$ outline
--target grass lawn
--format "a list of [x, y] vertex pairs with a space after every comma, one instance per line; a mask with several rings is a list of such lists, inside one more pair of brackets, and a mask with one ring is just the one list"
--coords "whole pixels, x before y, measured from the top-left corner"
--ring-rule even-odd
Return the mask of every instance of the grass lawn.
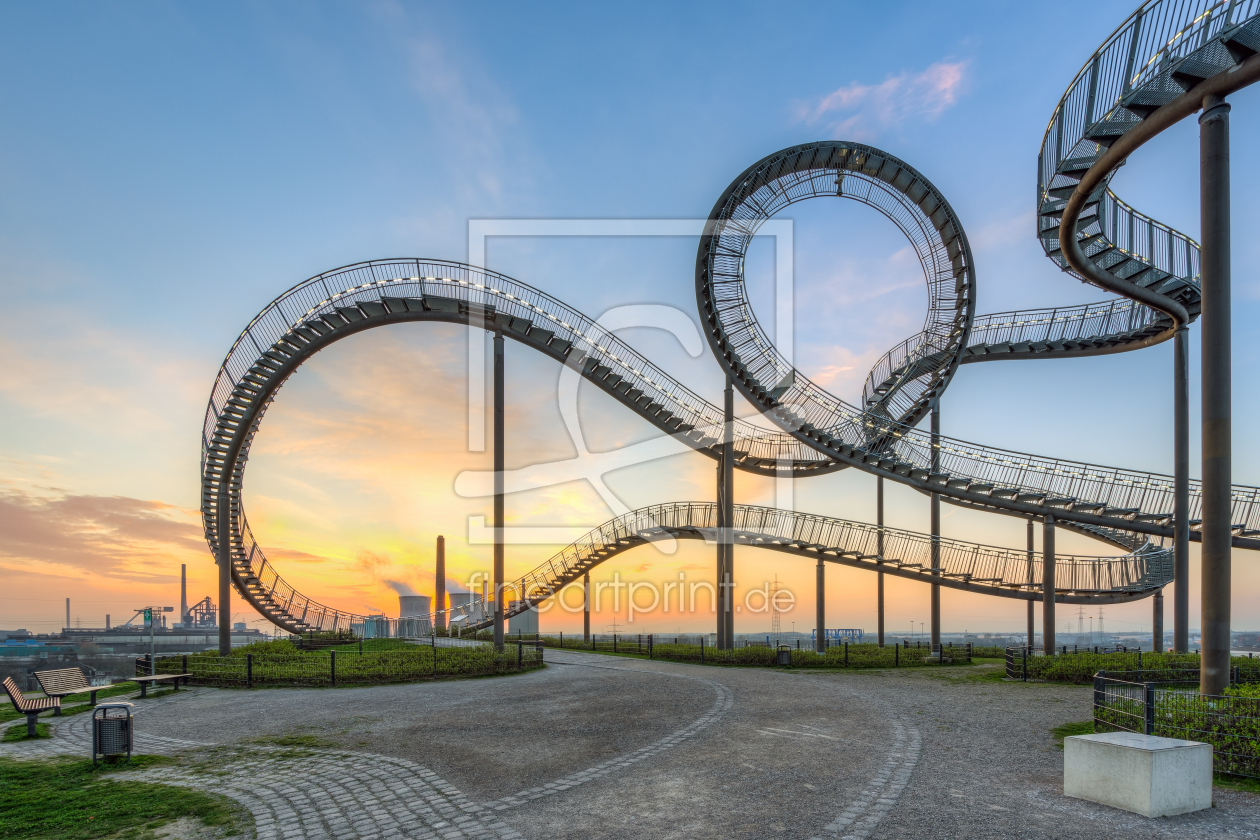
[[[27, 735], [27, 725], [24, 723], [20, 725], [12, 726], [5, 731], [3, 738], [3, 742], [9, 742], [30, 740]], [[36, 738], [42, 739], [51, 737], [48, 724], [41, 722], [36, 724]]]
[[1064, 747], [1064, 738], [1072, 736], [1094, 734], [1094, 723], [1092, 719], [1087, 721], [1075, 722], [1064, 724], [1051, 730], [1054, 737], [1055, 743], [1057, 748], [1062, 751]]
[[252, 818], [232, 801], [219, 796], [178, 787], [138, 781], [114, 781], [109, 777], [119, 772], [169, 763], [177, 759], [154, 756], [134, 756], [131, 761], [93, 766], [90, 760], [66, 758], [36, 761], [22, 761], [0, 758], [0, 836], [9, 840], [79, 840], [89, 838], [137, 840], [162, 825], [182, 817], [195, 817], [207, 825], [223, 827], [230, 835], [244, 832], [252, 823]]

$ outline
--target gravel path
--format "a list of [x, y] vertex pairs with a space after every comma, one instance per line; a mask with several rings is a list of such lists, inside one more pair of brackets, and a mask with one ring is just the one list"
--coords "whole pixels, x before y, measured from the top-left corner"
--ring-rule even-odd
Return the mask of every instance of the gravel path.
[[[1061, 795], [1062, 754], [1053, 743], [1051, 728], [1090, 717], [1089, 688], [979, 680], [987, 670], [962, 668], [820, 673], [710, 667], [547, 650], [548, 668], [505, 678], [346, 689], [226, 691], [203, 689], [137, 702], [138, 751], [184, 754], [184, 763], [137, 773], [142, 778], [212, 790], [235, 798], [254, 813], [260, 838], [600, 838], [927, 838], [1090, 838], [1101, 836], [1204, 838], [1260, 837], [1260, 797], [1218, 788], [1215, 809], [1153, 821]], [[0, 755], [37, 756], [67, 751], [87, 755], [88, 715], [60, 718], [53, 741], [0, 745]]]

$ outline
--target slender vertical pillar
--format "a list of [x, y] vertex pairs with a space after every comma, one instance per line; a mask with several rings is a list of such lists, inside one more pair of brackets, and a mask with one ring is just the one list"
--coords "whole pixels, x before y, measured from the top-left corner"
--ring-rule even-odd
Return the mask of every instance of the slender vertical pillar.
[[583, 578], [584, 606], [583, 615], [583, 641], [589, 643], [591, 639], [590, 620], [591, 593], [590, 586], [589, 573], [584, 573]]
[[724, 443], [722, 459], [723, 483], [726, 492], [723, 500], [725, 527], [723, 542], [725, 546], [725, 570], [723, 594], [726, 647], [732, 650], [734, 646], [734, 601], [735, 595], [734, 558], [734, 394], [732, 381], [728, 376], [724, 394]]
[[440, 631], [446, 629], [447, 625], [445, 577], [445, 545], [444, 536], [440, 535], [436, 539], [435, 586], [435, 595], [434, 608], [436, 617], [435, 622], [435, 628]]
[[68, 630], [71, 626], [71, 619], [70, 598], [66, 598], [65, 611], [65, 626]]
[[1175, 442], [1174, 473], [1174, 628], [1173, 651], [1186, 654], [1189, 650], [1189, 406], [1188, 367], [1188, 328], [1182, 327], [1175, 332], [1174, 347], [1174, 432]]
[[[879, 476], [877, 480], [877, 552], [881, 565], [884, 558], [884, 488], [883, 477]], [[877, 574], [877, 638], [878, 646], [882, 648], [885, 642], [885, 609], [884, 586], [884, 573], [880, 570]]]
[[1162, 653], [1164, 649], [1164, 599], [1163, 590], [1159, 589], [1152, 598], [1152, 604], [1153, 614], [1152, 618], [1153, 634], [1153, 641], [1152, 650], [1157, 653]]
[[1201, 212], [1202, 364], [1201, 381], [1202, 467], [1201, 622], [1202, 631], [1201, 694], [1222, 695], [1229, 682], [1229, 665], [1232, 527], [1231, 504], [1231, 267], [1230, 262], [1229, 105], [1217, 97], [1207, 97], [1200, 118]]
[[[1027, 521], [1027, 579], [1030, 586], [1035, 583], [1034, 550], [1034, 520], [1030, 517]], [[1035, 614], [1034, 601], [1030, 599], [1027, 603], [1027, 646], [1030, 650], [1034, 646], [1035, 638]]]
[[502, 650], [504, 645], [504, 474], [504, 405], [505, 395], [504, 372], [504, 338], [500, 331], [494, 332], [493, 364], [493, 405], [494, 533], [493, 562], [494, 592], [494, 643], [497, 650]]
[[[726, 493], [725, 482], [724, 455], [719, 455], [717, 467], [717, 487], [715, 517], [716, 560], [715, 579], [716, 590], [715, 599], [716, 633], [716, 648], [725, 650], [725, 601], [723, 585], [725, 578], [726, 564], [725, 543], [724, 536], [726, 529], [725, 513], [726, 507], [724, 503]], [[724, 451], [725, 442], [722, 446]]]
[[817, 653], [824, 653], [826, 644], [825, 631], [825, 569], [823, 560], [820, 556], [817, 562], [816, 573], [816, 628], [815, 649]]
[[1043, 532], [1043, 651], [1048, 655], [1053, 655], [1055, 648], [1055, 523], [1053, 515], [1046, 515], [1044, 519]]
[[[931, 560], [933, 577], [939, 577], [941, 572], [940, 559], [940, 495], [934, 491], [930, 496]], [[940, 649], [941, 641], [940, 584], [932, 583], [931, 588], [931, 646], [934, 652]], [[940, 418], [939, 401], [934, 401], [931, 415], [931, 474], [940, 474]]]
[[180, 608], [180, 625], [186, 627], [188, 623], [187, 594], [186, 569], [186, 564], [181, 564], [181, 585]]
[[230, 545], [227, 536], [228, 532], [227, 501], [226, 492], [219, 496], [219, 524], [218, 533], [219, 537], [218, 578], [218, 639], [220, 656], [229, 656], [231, 652], [230, 603], [231, 588], [230, 559]]

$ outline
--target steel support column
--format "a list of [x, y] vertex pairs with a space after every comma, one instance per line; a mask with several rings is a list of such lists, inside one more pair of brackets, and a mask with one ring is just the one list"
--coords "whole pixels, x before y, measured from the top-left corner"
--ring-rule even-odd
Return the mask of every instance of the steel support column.
[[583, 641], [589, 643], [591, 638], [590, 621], [590, 586], [589, 573], [584, 573], [583, 578], [584, 605], [583, 612]]
[[494, 643], [498, 651], [504, 648], [504, 540], [503, 536], [504, 520], [504, 408], [505, 391], [504, 376], [504, 338], [501, 331], [495, 331], [493, 353], [493, 419], [494, 519], [493, 574], [494, 612]]
[[1044, 517], [1043, 532], [1043, 589], [1042, 593], [1043, 609], [1043, 651], [1048, 655], [1053, 655], [1055, 651], [1055, 521], [1052, 514]]
[[[231, 654], [231, 617], [230, 613], [231, 583], [230, 545], [226, 528], [221, 525], [219, 529], [218, 587], [219, 591], [218, 626], [219, 656], [227, 656]], [[220, 505], [227, 506], [226, 496], [220, 496]], [[224, 522], [221, 516], [220, 523]]]
[[816, 626], [815, 651], [820, 654], [825, 653], [825, 569], [823, 560], [820, 556], [817, 562], [816, 571]]
[[445, 630], [447, 625], [445, 579], [445, 543], [444, 536], [439, 535], [436, 539], [435, 584], [435, 632]]
[[[1034, 520], [1030, 518], [1027, 521], [1027, 580], [1030, 585], [1035, 583], [1034, 550]], [[1035, 642], [1035, 614], [1034, 601], [1030, 599], [1027, 603], [1027, 647], [1031, 649]]]
[[[932, 577], [939, 577], [941, 572], [940, 559], [940, 495], [934, 491], [930, 496], [931, 557]], [[934, 401], [931, 414], [931, 474], [940, 474], [940, 418], [939, 401]], [[933, 651], [939, 651], [941, 643], [940, 585], [935, 583], [931, 585], [931, 646]]]
[[1152, 598], [1152, 606], [1153, 612], [1152, 619], [1153, 641], [1152, 650], [1157, 653], [1162, 653], [1164, 649], [1164, 597], [1163, 592], [1161, 588]]
[[[877, 491], [876, 495], [877, 507], [877, 554], [882, 564], [884, 554], [884, 489], [883, 476], [878, 476], [877, 481]], [[884, 574], [881, 570], [877, 575], [877, 645], [882, 648], [885, 642], [885, 609], [884, 586]]]
[[734, 645], [734, 532], [734, 395], [733, 382], [728, 376], [724, 394], [724, 444], [722, 452], [723, 486], [726, 492], [722, 502], [725, 525], [723, 536], [725, 563], [723, 583], [724, 632], [727, 649], [733, 649]]
[[1217, 97], [1205, 98], [1200, 118], [1201, 262], [1202, 313], [1201, 328], [1202, 365], [1201, 382], [1202, 463], [1201, 624], [1202, 631], [1201, 694], [1221, 695], [1229, 683], [1229, 668], [1232, 524], [1231, 507], [1231, 321], [1229, 139], [1229, 105]]
[[1189, 449], [1188, 328], [1182, 327], [1175, 332], [1174, 343], [1174, 557], [1174, 628], [1173, 651], [1179, 653], [1188, 653], [1189, 646]]

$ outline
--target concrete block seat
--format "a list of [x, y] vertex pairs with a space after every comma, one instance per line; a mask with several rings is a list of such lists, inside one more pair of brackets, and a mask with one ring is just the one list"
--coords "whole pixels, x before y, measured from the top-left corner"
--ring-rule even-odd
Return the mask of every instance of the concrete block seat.
[[1064, 792], [1067, 796], [1084, 799], [1150, 817], [1173, 816], [1212, 807], [1213, 754], [1211, 744], [1126, 732], [1070, 736], [1064, 740]]

